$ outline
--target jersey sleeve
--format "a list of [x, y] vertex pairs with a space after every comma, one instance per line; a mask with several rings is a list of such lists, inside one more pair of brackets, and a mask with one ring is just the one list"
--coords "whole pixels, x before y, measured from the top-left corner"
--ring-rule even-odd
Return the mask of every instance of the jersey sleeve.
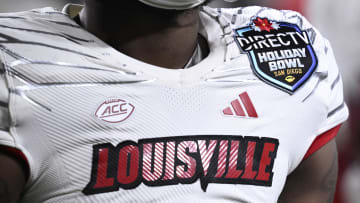
[[[343, 86], [341, 74], [337, 65], [333, 51], [331, 46], [328, 40], [324, 39], [323, 45], [324, 55], [319, 59], [327, 64], [327, 69], [328, 79], [324, 80], [325, 85], [328, 87], [328, 94], [324, 94], [328, 112], [324, 121], [320, 126], [318, 130], [317, 135], [308, 150], [303, 159], [307, 158], [329, 142], [335, 138], [338, 133], [343, 122], [345, 122], [349, 114], [348, 109], [344, 100], [343, 90]], [[322, 94], [321, 92], [316, 94]]]
[[305, 154], [304, 159], [305, 159], [336, 137], [342, 123], [346, 121], [349, 114], [348, 109], [344, 101], [342, 77], [337, 64], [335, 54], [329, 41], [301, 15], [296, 12], [287, 12], [287, 18], [292, 20], [299, 25], [302, 26], [302, 29], [306, 30], [312, 42], [312, 45], [315, 50], [318, 60], [318, 66], [315, 73], [320, 73], [323, 77], [321, 78], [311, 94], [313, 96], [321, 99], [326, 107], [327, 111], [323, 119], [323, 122], [319, 124], [317, 131], [312, 138], [312, 143]]
[[343, 90], [343, 86], [342, 77], [335, 59], [335, 56], [332, 48], [328, 40], [324, 39], [324, 47], [323, 47], [325, 54], [322, 59], [326, 63], [328, 68], [328, 79], [323, 82], [326, 82], [330, 92], [327, 97], [328, 111], [327, 117], [320, 127], [318, 133], [320, 135], [337, 126], [344, 122], [348, 118], [349, 112], [344, 100]]
[[10, 127], [11, 123], [8, 105], [9, 105], [9, 92], [7, 84], [5, 75], [6, 73], [4, 65], [0, 59], [0, 152], [5, 154], [16, 158], [24, 168], [26, 172], [26, 176], [29, 177], [29, 166], [28, 159], [22, 151], [17, 145], [15, 140], [10, 131]]

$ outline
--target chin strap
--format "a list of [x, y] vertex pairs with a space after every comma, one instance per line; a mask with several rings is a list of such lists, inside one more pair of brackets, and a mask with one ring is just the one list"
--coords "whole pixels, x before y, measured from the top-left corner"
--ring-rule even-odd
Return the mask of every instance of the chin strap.
[[84, 7], [83, 5], [77, 4], [72, 4], [68, 3], [70, 4], [66, 4], [62, 11], [63, 13], [68, 14], [70, 18], [74, 18], [79, 15], [79, 14]]

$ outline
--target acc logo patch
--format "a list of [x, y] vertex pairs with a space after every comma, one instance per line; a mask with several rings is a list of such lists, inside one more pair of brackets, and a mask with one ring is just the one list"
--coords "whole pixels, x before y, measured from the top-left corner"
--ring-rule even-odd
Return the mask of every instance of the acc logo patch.
[[128, 119], [132, 114], [135, 108], [133, 105], [124, 100], [120, 99], [112, 98], [113, 99], [108, 99], [103, 102], [96, 110], [95, 113], [95, 117], [105, 122], [112, 123], [119, 123], [124, 121]]
[[271, 21], [267, 18], [261, 18], [257, 17], [249, 26], [237, 29], [235, 31], [237, 35], [235, 39], [242, 52], [247, 53], [250, 59], [254, 73], [261, 79], [267, 83], [282, 90], [292, 94], [308, 80], [318, 65], [318, 61], [311, 43], [311, 41], [306, 31], [301, 30], [297, 25], [284, 22]]

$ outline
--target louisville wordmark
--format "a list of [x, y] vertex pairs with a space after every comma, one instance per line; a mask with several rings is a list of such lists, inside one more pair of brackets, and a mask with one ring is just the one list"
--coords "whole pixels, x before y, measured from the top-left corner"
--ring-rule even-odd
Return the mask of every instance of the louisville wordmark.
[[231, 136], [227, 136], [191, 136], [160, 138], [140, 140], [138, 143], [131, 141], [126, 141], [121, 143], [116, 147], [108, 143], [93, 146], [93, 162], [91, 178], [83, 193], [87, 195], [116, 191], [120, 189], [133, 189], [142, 184], [153, 187], [181, 184], [191, 184], [199, 180], [202, 188], [205, 192], [209, 183], [236, 184], [245, 184], [261, 186], [272, 186], [273, 167], [276, 156], [279, 143], [278, 139], [253, 137]]

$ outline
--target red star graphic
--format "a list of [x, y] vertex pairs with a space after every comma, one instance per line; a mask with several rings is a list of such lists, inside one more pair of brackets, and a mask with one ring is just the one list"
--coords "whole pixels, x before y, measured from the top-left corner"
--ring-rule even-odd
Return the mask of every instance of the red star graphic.
[[274, 30], [273, 25], [267, 18], [259, 18], [259, 17], [253, 21], [258, 28], [260, 28], [261, 31], [265, 31], [263, 30], [270, 32], [272, 30]]

